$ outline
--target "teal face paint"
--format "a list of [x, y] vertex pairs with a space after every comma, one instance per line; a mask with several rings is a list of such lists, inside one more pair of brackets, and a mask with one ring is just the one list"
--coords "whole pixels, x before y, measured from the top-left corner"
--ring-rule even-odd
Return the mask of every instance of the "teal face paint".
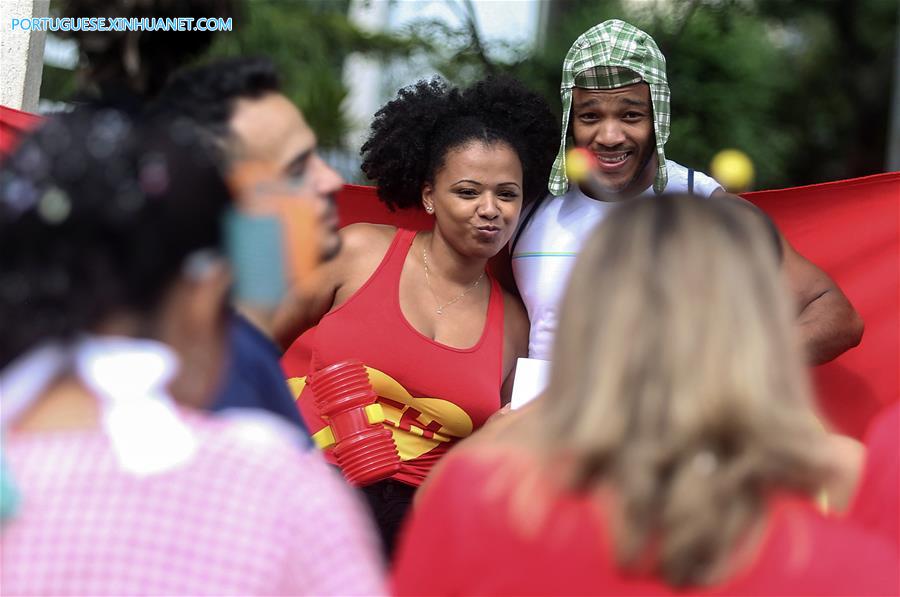
[[241, 211], [231, 210], [225, 217], [225, 237], [227, 253], [232, 265], [234, 278], [233, 295], [236, 301], [271, 308], [277, 307], [287, 291], [286, 269], [284, 250], [283, 227], [278, 215], [252, 215]]

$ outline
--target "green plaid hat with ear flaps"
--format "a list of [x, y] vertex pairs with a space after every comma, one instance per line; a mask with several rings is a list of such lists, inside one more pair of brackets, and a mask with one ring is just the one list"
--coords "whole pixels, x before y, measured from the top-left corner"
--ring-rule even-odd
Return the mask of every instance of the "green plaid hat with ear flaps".
[[663, 191], [667, 183], [664, 148], [670, 129], [670, 91], [667, 83], [665, 59], [654, 41], [647, 33], [621, 20], [608, 20], [593, 27], [584, 33], [574, 42], [566, 56], [563, 64], [561, 88], [562, 112], [562, 136], [559, 152], [553, 165], [548, 188], [553, 195], [563, 195], [568, 189], [565, 158], [567, 135], [572, 104], [572, 88], [577, 87], [589, 89], [614, 89], [643, 81], [649, 85], [654, 118], [654, 127], [658, 160], [658, 169], [654, 183], [654, 190], [658, 193]]

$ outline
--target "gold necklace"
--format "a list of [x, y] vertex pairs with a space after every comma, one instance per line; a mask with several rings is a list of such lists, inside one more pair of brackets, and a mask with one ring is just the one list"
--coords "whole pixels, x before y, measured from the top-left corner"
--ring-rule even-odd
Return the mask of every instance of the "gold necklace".
[[454, 304], [463, 298], [475, 289], [484, 277], [484, 271], [482, 271], [478, 278], [467, 288], [461, 293], [447, 302], [441, 305], [439, 300], [430, 282], [430, 279], [426, 248], [423, 245], [423, 258], [426, 283], [435, 301], [436, 306], [436, 314], [443, 315], [444, 309]]

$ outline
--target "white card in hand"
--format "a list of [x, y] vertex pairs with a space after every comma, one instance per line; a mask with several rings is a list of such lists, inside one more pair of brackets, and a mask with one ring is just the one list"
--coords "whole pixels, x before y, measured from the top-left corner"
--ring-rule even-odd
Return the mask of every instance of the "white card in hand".
[[550, 362], [546, 360], [525, 358], [518, 358], [511, 400], [511, 409], [517, 409], [536, 398], [546, 387], [549, 380]]

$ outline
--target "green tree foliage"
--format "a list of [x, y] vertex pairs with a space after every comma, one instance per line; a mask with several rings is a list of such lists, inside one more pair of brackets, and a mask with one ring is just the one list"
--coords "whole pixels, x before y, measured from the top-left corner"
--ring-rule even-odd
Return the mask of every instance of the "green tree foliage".
[[347, 16], [349, 0], [251, 0], [244, 3], [242, 16], [237, 18], [233, 32], [217, 36], [209, 57], [240, 55], [264, 55], [273, 59], [281, 73], [286, 94], [300, 106], [323, 147], [340, 147], [349, 124], [341, 107], [348, 92], [342, 80], [343, 61], [351, 52], [360, 52], [381, 58], [401, 57], [430, 46], [417, 37], [367, 32], [356, 27]]
[[895, 44], [899, 43], [900, 7], [896, 0], [819, 0], [815, 2], [783, 2], [776, 0], [759, 0], [757, 12], [795, 36], [782, 52], [780, 70], [790, 77], [779, 98], [778, 127], [796, 141], [796, 151], [787, 167], [790, 181], [801, 183], [837, 179], [884, 171], [889, 114], [894, 73], [900, 66], [895, 61]]
[[[141, 96], [152, 96], [173, 71], [189, 62], [202, 62], [225, 56], [265, 55], [274, 60], [281, 74], [286, 94], [299, 105], [318, 136], [320, 145], [327, 148], [340, 147], [348, 126], [342, 107], [347, 91], [342, 79], [344, 59], [353, 51], [385, 59], [407, 57], [414, 52], [430, 52], [433, 44], [415, 36], [365, 31], [355, 26], [347, 16], [349, 0], [142, 0], [138, 2], [121, 2], [117, 0], [53, 0], [50, 9], [53, 16], [113, 16], [132, 17], [219, 16], [233, 18], [233, 31], [210, 34], [171, 32], [89, 33], [68, 35], [79, 42], [81, 58], [78, 73], [48, 66], [44, 70], [43, 98], [65, 102], [98, 95], [100, 87], [127, 89]], [[138, 67], [129, 69], [124, 67], [129, 48], [136, 49]]]

